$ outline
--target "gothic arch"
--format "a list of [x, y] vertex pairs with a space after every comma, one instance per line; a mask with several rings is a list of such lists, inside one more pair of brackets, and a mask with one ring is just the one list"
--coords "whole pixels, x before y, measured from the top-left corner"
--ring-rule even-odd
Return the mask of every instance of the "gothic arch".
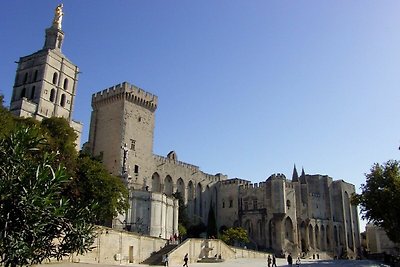
[[159, 174], [156, 171], [152, 176], [152, 182], [151, 186], [152, 184], [151, 191], [154, 192], [161, 192], [161, 183]]
[[191, 217], [193, 217], [194, 213], [194, 186], [192, 181], [189, 181], [188, 186], [187, 203], [188, 201], [188, 215]]
[[244, 226], [247, 231], [250, 238], [253, 238], [254, 235], [252, 222], [251, 221], [250, 219], [247, 219], [245, 222]]
[[172, 179], [170, 175], [167, 175], [164, 180], [164, 193], [169, 196], [171, 196], [173, 193], [173, 184]]
[[177, 181], [177, 190], [175, 191], [179, 192], [181, 196], [184, 203], [188, 202], [187, 201], [185, 194], [185, 184], [182, 178], [179, 178]]
[[52, 82], [55, 86], [57, 84], [58, 76], [57, 72], [54, 72], [53, 75]]
[[64, 94], [61, 95], [60, 105], [63, 107], [65, 107], [66, 99], [66, 95]]
[[306, 225], [304, 221], [302, 221], [299, 228], [300, 230], [300, 239], [301, 251], [306, 253], [308, 248], [307, 243], [307, 236]]
[[313, 227], [310, 223], [308, 228], [309, 234], [308, 232], [309, 236], [309, 244], [311, 248], [314, 248], [314, 234]]
[[64, 90], [68, 90], [68, 84], [69, 82], [67, 78], [64, 79], [63, 88]]
[[272, 248], [276, 241], [276, 230], [275, 223], [272, 218], [269, 222], [268, 231], [269, 229], [269, 247]]
[[325, 250], [326, 249], [325, 244], [325, 239], [326, 241], [325, 236], [326, 234], [324, 225], [322, 225], [320, 231], [320, 246], [321, 250]]
[[316, 225], [315, 228], [315, 248], [319, 249], [320, 247], [320, 234], [318, 225]]
[[203, 209], [202, 204], [202, 187], [201, 183], [199, 183], [196, 185], [195, 200], [195, 214], [199, 216], [203, 215], [202, 214]]
[[53, 90], [52, 88], [50, 92], [50, 96], [49, 100], [52, 102], [56, 101], [55, 100], [55, 92], [56, 94], [54, 87]]
[[291, 242], [294, 242], [294, 237], [293, 230], [294, 230], [292, 221], [290, 217], [288, 216], [285, 220], [285, 239], [286, 239]]

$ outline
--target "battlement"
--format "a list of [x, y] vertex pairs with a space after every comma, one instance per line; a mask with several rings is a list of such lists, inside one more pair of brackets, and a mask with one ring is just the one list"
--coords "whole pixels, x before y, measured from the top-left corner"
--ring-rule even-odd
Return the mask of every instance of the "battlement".
[[158, 98], [157, 96], [147, 92], [140, 88], [130, 84], [127, 82], [123, 82], [123, 83], [116, 85], [96, 93], [92, 94], [92, 106], [93, 108], [119, 100], [124, 100], [135, 103], [144, 107], [152, 111], [156, 110], [158, 102]]
[[168, 163], [174, 164], [182, 167], [187, 168], [193, 171], [194, 172], [200, 172], [199, 167], [194, 165], [179, 161], [158, 155], [153, 155], [153, 157], [155, 160], [156, 161], [163, 164]]
[[282, 180], [286, 180], [286, 176], [284, 174], [280, 173], [275, 173], [277, 174], [273, 174], [266, 180], [278, 180], [278, 179]]
[[250, 181], [242, 179], [236, 178], [231, 178], [233, 179], [229, 179], [221, 181], [221, 186], [227, 186], [236, 185], [236, 186], [248, 184], [250, 183]]

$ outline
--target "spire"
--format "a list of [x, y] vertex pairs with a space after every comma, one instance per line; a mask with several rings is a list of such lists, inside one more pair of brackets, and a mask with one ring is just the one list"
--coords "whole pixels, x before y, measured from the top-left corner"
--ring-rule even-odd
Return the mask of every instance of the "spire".
[[298, 177], [299, 179], [297, 170], [296, 168], [296, 165], [294, 164], [293, 174], [292, 177], [292, 181], [294, 182], [298, 182]]
[[62, 19], [64, 14], [62, 8], [63, 8], [63, 4], [61, 4], [56, 7], [54, 14], [54, 16], [51, 27], [46, 29], [46, 33], [45, 42], [43, 49], [61, 49], [62, 43], [64, 37], [64, 33], [61, 29], [61, 25]]
[[307, 183], [306, 180], [306, 175], [305, 174], [304, 167], [302, 167], [302, 170], [300, 178], [301, 183], [303, 184]]

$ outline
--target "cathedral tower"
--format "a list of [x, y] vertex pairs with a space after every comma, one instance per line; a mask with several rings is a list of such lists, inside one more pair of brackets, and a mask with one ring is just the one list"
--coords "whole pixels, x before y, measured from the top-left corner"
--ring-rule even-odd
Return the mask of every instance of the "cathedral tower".
[[61, 49], [64, 36], [61, 25], [63, 14], [62, 5], [57, 6], [52, 24], [46, 31], [45, 43], [42, 49], [30, 55], [19, 58], [16, 74], [10, 106], [10, 110], [14, 115], [22, 117], [32, 117], [38, 120], [55, 116], [67, 119], [78, 135], [77, 144], [79, 146], [82, 129], [82, 124], [72, 120], [72, 115], [74, 100], [76, 93], [79, 69], [66, 56], [62, 54]]

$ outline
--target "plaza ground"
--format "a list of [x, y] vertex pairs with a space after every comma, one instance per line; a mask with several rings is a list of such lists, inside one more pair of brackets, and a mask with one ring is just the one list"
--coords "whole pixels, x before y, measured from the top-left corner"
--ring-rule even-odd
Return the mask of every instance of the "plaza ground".
[[[300, 267], [315, 267], [319, 266], [332, 267], [336, 266], [353, 267], [390, 267], [382, 263], [366, 260], [302, 260]], [[262, 259], [256, 259], [240, 258], [238, 259], [228, 260], [221, 263], [193, 263], [189, 264], [189, 267], [233, 267], [237, 266], [254, 267], [267, 267], [266, 260]], [[114, 267], [118, 265], [91, 264], [79, 263], [57, 263], [51, 264], [55, 267]], [[286, 260], [278, 258], [277, 263], [278, 266], [288, 266]], [[145, 267], [148, 265], [138, 264], [132, 265], [127, 265], [126, 266], [141, 267]], [[179, 267], [183, 265], [171, 265], [168, 267]], [[291, 266], [296, 266], [296, 263]], [[120, 265], [121, 267], [126, 265]]]

